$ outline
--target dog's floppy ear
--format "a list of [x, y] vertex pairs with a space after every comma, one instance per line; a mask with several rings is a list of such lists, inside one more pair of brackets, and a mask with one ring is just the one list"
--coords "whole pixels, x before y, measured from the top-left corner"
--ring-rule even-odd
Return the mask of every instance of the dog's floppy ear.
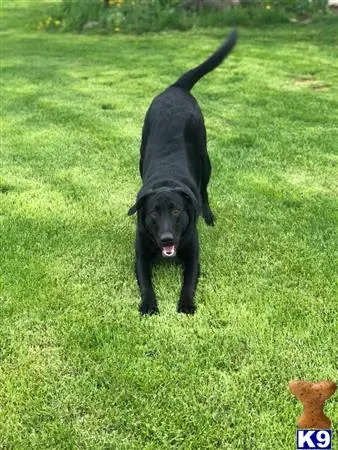
[[178, 187], [174, 188], [174, 191], [181, 193], [192, 205], [194, 208], [198, 216], [200, 214], [201, 210], [200, 201], [198, 200], [194, 194], [191, 189], [186, 186], [182, 187]]
[[136, 213], [137, 209], [138, 209], [137, 205], [137, 201], [128, 211], [128, 216], [130, 216]]
[[144, 187], [139, 191], [135, 204], [128, 210], [128, 216], [130, 216], [136, 213], [142, 206], [146, 198], [149, 194], [153, 193], [153, 189], [152, 189]]

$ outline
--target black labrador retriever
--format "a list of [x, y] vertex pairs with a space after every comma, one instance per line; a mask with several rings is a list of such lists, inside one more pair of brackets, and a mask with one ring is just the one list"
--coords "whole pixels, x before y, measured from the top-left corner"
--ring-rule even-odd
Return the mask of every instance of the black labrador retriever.
[[137, 195], [136, 203], [129, 209], [128, 216], [137, 212], [138, 217], [136, 239], [136, 273], [141, 295], [140, 313], [145, 314], [153, 314], [159, 312], [151, 278], [151, 269], [156, 257], [172, 258], [176, 256], [184, 269], [183, 283], [178, 304], [177, 311], [192, 315], [195, 311], [194, 294], [199, 274], [199, 244], [196, 224], [200, 213], [208, 225], [214, 225], [214, 217], [209, 205], [207, 187], [211, 173], [211, 166], [207, 151], [205, 126], [203, 116], [197, 102], [189, 92], [197, 81], [218, 66], [229, 53], [236, 42], [236, 32], [232, 31], [225, 43], [202, 64], [187, 72], [172, 85], [154, 99], [146, 115], [142, 133], [139, 169], [144, 184]]

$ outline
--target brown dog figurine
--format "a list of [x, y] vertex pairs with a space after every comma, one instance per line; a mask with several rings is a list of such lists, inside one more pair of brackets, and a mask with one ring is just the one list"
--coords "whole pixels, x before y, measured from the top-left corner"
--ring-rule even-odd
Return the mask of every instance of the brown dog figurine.
[[331, 420], [325, 415], [323, 410], [325, 401], [333, 395], [336, 389], [336, 383], [332, 381], [324, 381], [316, 383], [296, 380], [289, 382], [289, 391], [303, 404], [304, 410], [302, 415], [298, 418], [296, 423], [299, 428], [310, 429], [327, 429], [331, 428]]

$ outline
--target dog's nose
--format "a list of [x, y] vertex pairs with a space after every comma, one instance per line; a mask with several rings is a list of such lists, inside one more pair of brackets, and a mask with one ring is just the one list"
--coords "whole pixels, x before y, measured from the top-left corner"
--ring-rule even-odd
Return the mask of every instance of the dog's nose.
[[173, 241], [174, 237], [172, 233], [168, 232], [165, 232], [161, 234], [160, 238], [163, 245], [171, 245]]

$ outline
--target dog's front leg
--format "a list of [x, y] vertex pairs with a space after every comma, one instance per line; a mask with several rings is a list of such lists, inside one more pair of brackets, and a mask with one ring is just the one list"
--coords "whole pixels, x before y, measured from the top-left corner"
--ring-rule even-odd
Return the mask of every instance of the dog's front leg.
[[198, 239], [196, 235], [190, 245], [187, 246], [181, 254], [180, 258], [183, 264], [184, 269], [183, 276], [183, 283], [177, 308], [177, 311], [187, 314], [194, 314], [196, 308], [195, 306], [194, 295], [200, 271], [199, 264]]
[[159, 312], [156, 297], [152, 285], [151, 260], [150, 256], [139, 247], [136, 251], [136, 273], [138, 284], [140, 289], [141, 297], [141, 302], [139, 308], [140, 314], [155, 314]]

